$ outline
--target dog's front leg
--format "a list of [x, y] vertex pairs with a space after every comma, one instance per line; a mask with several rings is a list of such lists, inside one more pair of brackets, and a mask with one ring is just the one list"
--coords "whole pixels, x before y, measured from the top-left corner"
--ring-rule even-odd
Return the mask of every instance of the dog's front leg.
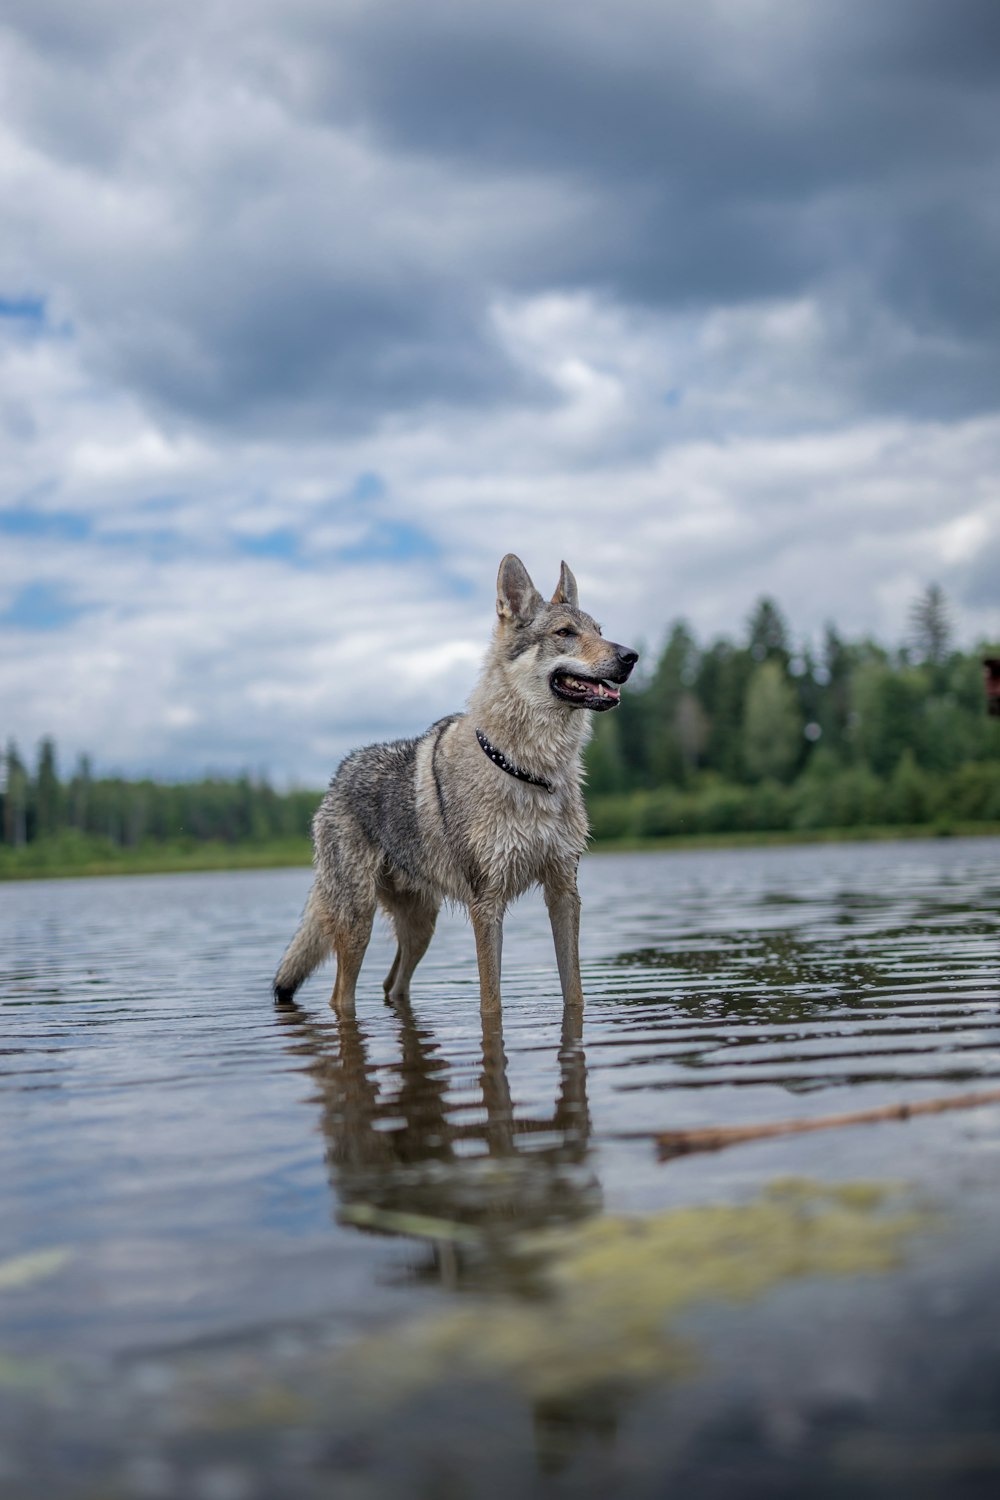
[[549, 879], [544, 884], [544, 895], [550, 919], [558, 968], [565, 1005], [581, 1005], [583, 1001], [579, 956], [580, 899], [574, 875]]
[[491, 1010], [499, 1007], [501, 1002], [500, 988], [503, 908], [491, 902], [476, 902], [469, 909], [476, 942], [482, 1008]]

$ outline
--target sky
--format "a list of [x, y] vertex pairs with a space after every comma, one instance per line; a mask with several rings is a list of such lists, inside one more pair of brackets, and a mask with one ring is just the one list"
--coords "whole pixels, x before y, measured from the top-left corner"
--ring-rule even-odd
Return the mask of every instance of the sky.
[[834, 620], [844, 634], [904, 640], [911, 601], [932, 581], [944, 587], [960, 644], [1000, 637], [1000, 11], [995, 0], [546, 0], [143, 0], [5, 0], [0, 31], [0, 731], [30, 753], [42, 734], [55, 735], [64, 770], [85, 750], [99, 769], [172, 777], [245, 770], [318, 786], [352, 745], [417, 731], [466, 701], [493, 625], [497, 563], [514, 550], [547, 594], [565, 557], [606, 634], [655, 656], [673, 619], [685, 617], [701, 640], [741, 633], [755, 599], [773, 596], [802, 642]]

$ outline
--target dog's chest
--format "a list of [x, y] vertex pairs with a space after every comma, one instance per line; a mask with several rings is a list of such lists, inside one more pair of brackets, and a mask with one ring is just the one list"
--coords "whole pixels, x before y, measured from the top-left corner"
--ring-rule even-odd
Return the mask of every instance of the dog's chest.
[[586, 823], [579, 800], [568, 795], [526, 790], [519, 787], [512, 788], [513, 795], [484, 803], [479, 810], [472, 830], [475, 852], [480, 869], [488, 873], [490, 885], [510, 900], [544, 878], [547, 870], [574, 860], [582, 853], [586, 838]]

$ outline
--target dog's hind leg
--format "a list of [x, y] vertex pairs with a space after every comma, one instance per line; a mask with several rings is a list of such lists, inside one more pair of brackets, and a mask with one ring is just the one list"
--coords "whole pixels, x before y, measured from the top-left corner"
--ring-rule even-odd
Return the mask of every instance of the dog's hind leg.
[[335, 1009], [349, 1011], [354, 1007], [356, 986], [371, 934], [375, 912], [375, 903], [373, 899], [371, 905], [364, 908], [356, 907], [353, 912], [351, 921], [339, 923], [334, 940], [334, 948], [337, 959], [337, 972], [331, 1003]]
[[414, 970], [426, 951], [434, 932], [438, 911], [436, 904], [420, 896], [393, 892], [382, 894], [383, 903], [392, 918], [397, 940], [397, 952], [383, 986], [387, 1000], [395, 1002], [408, 1000], [410, 984]]
[[332, 945], [337, 961], [337, 973], [330, 1005], [348, 1013], [354, 1006], [356, 985], [370, 938], [376, 909], [376, 873], [380, 857], [378, 851], [350, 814], [334, 804], [332, 790], [314, 821], [317, 859], [317, 885], [322, 888], [329, 913]]

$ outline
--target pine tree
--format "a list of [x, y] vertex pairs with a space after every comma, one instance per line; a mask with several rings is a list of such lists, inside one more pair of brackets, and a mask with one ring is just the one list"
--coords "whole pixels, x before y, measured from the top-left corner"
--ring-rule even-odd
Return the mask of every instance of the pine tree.
[[913, 646], [919, 658], [935, 667], [942, 665], [947, 656], [952, 636], [950, 612], [943, 590], [937, 583], [931, 583], [910, 607], [910, 635]]
[[689, 776], [696, 770], [708, 742], [710, 727], [707, 716], [697, 698], [692, 692], [685, 692], [678, 702], [673, 721], [673, 728], [686, 772]]
[[596, 795], [620, 793], [626, 786], [626, 773], [622, 755], [618, 720], [611, 714], [598, 716], [592, 738], [585, 751], [586, 780], [589, 791]]
[[49, 736], [40, 741], [35, 784], [36, 830], [40, 837], [54, 834], [60, 825], [62, 795], [56, 765], [56, 755], [54, 742]]
[[[652, 678], [644, 694], [647, 763], [653, 784], [658, 785], [683, 779], [696, 757], [690, 755], [681, 740], [678, 717], [683, 703], [690, 697], [690, 685], [696, 680], [699, 657], [698, 647], [688, 626], [682, 621], [676, 621], [672, 627]], [[704, 740], [696, 746], [699, 753]]]
[[764, 662], [756, 668], [749, 682], [746, 699], [743, 728], [747, 768], [752, 776], [761, 779], [772, 778], [781, 780], [790, 776], [802, 748], [802, 724], [794, 690], [776, 660]]
[[755, 665], [748, 651], [737, 648], [721, 637], [702, 653], [694, 692], [708, 718], [708, 735], [702, 759], [706, 767], [731, 780], [738, 781], [745, 777], [742, 730], [747, 685]]
[[70, 807], [70, 825], [82, 832], [87, 830], [90, 807], [93, 776], [90, 757], [81, 753], [77, 764], [77, 768], [69, 787]]
[[788, 630], [780, 610], [774, 601], [765, 596], [758, 600], [748, 620], [748, 649], [755, 662], [777, 659], [786, 667], [790, 654]]
[[29, 784], [27, 774], [14, 741], [9, 739], [5, 755], [4, 842], [17, 848], [22, 847], [27, 841], [27, 812]]

